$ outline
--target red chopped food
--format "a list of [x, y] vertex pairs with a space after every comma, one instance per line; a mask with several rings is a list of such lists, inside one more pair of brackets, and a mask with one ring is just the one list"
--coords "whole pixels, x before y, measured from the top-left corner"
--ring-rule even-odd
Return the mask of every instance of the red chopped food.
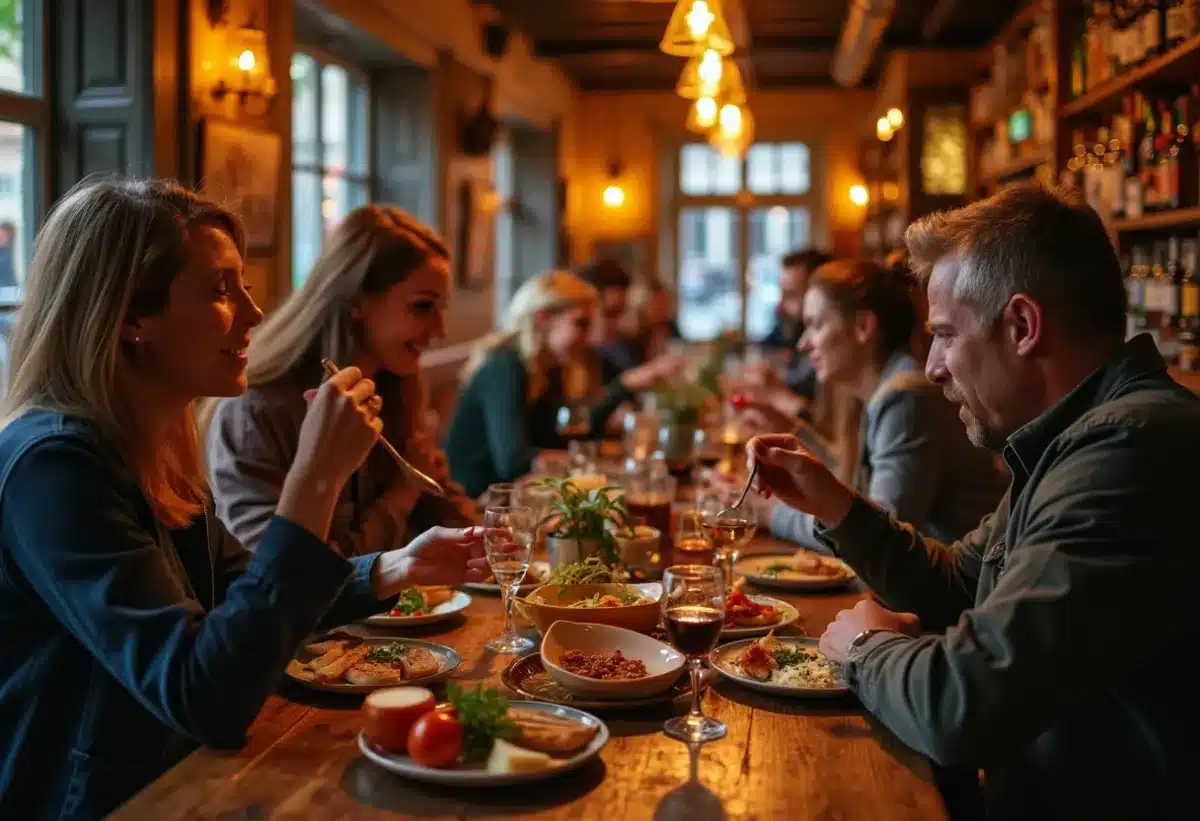
[[633, 679], [645, 677], [649, 674], [643, 661], [626, 658], [619, 649], [610, 653], [589, 653], [575, 648], [564, 651], [559, 661], [560, 666], [569, 672], [585, 677], [599, 679]]

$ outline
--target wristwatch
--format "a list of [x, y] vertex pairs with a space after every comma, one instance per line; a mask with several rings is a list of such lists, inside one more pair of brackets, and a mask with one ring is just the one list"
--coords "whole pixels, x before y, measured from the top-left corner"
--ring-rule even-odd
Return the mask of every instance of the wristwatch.
[[895, 631], [883, 628], [869, 628], [861, 631], [852, 639], [847, 648], [847, 656], [849, 657], [853, 651], [859, 648], [863, 645], [874, 635], [880, 633], [894, 633]]

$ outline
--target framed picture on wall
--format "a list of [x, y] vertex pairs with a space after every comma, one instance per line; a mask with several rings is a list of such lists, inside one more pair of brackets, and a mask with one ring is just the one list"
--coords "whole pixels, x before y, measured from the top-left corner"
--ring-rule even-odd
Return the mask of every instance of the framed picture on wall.
[[483, 291], [491, 287], [495, 276], [495, 222], [501, 201], [492, 184], [490, 166], [487, 161], [461, 157], [452, 160], [449, 171], [449, 242], [451, 249], [456, 287], [468, 290]]
[[278, 205], [278, 193], [281, 141], [278, 134], [249, 128], [221, 120], [207, 119], [200, 124], [197, 179], [203, 192], [239, 215], [245, 226], [248, 247], [252, 250], [270, 250], [275, 246]]

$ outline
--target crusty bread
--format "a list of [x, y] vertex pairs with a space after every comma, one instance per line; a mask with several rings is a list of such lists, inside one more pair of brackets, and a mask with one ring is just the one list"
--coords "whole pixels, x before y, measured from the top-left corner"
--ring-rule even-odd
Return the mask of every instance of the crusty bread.
[[331, 663], [317, 668], [315, 672], [316, 680], [326, 683], [335, 682], [342, 678], [349, 669], [361, 661], [369, 653], [371, 648], [365, 644], [349, 648]]
[[516, 726], [516, 731], [510, 740], [519, 746], [538, 751], [554, 754], [569, 754], [588, 744], [598, 731], [597, 727], [535, 711], [511, 708], [506, 716]]
[[445, 586], [428, 586], [418, 588], [425, 602], [426, 610], [431, 610], [439, 605], [448, 601], [453, 597], [453, 590]]
[[348, 683], [355, 685], [389, 686], [401, 684], [405, 681], [404, 671], [398, 664], [362, 661], [346, 671], [345, 678]]
[[403, 667], [404, 679], [416, 679], [434, 675], [440, 671], [440, 665], [436, 657], [427, 649], [423, 647], [409, 646], [404, 652], [400, 662]]

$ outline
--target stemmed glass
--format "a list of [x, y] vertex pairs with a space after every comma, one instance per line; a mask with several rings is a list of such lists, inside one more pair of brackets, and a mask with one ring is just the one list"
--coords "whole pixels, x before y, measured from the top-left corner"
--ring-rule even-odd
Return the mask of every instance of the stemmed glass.
[[534, 644], [530, 639], [518, 635], [513, 623], [513, 607], [517, 591], [529, 567], [537, 519], [532, 508], [525, 506], [487, 507], [484, 518], [484, 537], [486, 556], [502, 595], [505, 617], [503, 634], [485, 643], [486, 648], [496, 653], [511, 654], [524, 652], [533, 648]]
[[663, 726], [666, 736], [690, 743], [700, 743], [725, 737], [727, 727], [724, 723], [705, 716], [701, 708], [701, 677], [703, 660], [716, 645], [724, 623], [724, 583], [719, 568], [705, 565], [676, 565], [664, 570], [662, 608], [663, 620], [670, 642], [687, 658], [690, 669], [692, 690], [692, 705], [688, 715], [668, 720]]
[[741, 549], [755, 536], [758, 526], [756, 512], [752, 505], [743, 503], [739, 508], [732, 510], [725, 509], [726, 501], [718, 496], [708, 496], [700, 502], [700, 510], [703, 526], [714, 548], [714, 563], [723, 569], [726, 587], [731, 587], [733, 582], [733, 567], [740, 555]]
[[486, 507], [510, 507], [516, 504], [516, 499], [517, 488], [516, 484], [507, 482], [491, 483], [487, 488], [484, 502]]
[[568, 440], [585, 439], [591, 435], [591, 425], [590, 410], [587, 405], [576, 402], [571, 402], [560, 407], [557, 412], [556, 421], [556, 431], [558, 435]]

